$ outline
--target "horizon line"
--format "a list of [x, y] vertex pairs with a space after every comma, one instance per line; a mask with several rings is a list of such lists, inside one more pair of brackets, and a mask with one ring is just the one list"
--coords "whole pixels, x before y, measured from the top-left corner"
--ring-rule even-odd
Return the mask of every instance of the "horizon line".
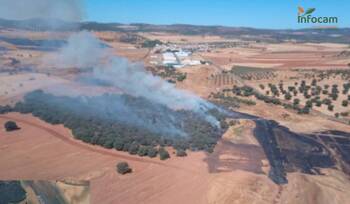
[[162, 24], [158, 23], [136, 22], [131, 22], [125, 23], [127, 22], [105, 21], [86, 20], [76, 21], [70, 21], [64, 20], [57, 18], [48, 19], [38, 18], [16, 19], [14, 19], [0, 18], [0, 20], [15, 21], [23, 21], [40, 20], [44, 21], [55, 20], [61, 21], [67, 23], [89, 23], [110, 24], [132, 25], [142, 24], [145, 25], [166, 26], [174, 26], [178, 25], [193, 26], [212, 27], [216, 27], [237, 28], [253, 29], [268, 30], [295, 30], [316, 29], [350, 29], [350, 27], [341, 27], [329, 25], [330, 26], [319, 25], [321, 26], [314, 25], [309, 27], [297, 28], [272, 28], [262, 27], [240, 26], [217, 24], [196, 24], [182, 23], [178, 23]]

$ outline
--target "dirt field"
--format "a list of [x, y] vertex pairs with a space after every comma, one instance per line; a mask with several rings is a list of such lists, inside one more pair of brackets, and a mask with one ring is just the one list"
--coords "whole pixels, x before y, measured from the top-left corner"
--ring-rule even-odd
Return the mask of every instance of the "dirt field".
[[[189, 42], [193, 43], [212, 42], [219, 42], [227, 39], [222, 38], [224, 37], [217, 36], [213, 36], [205, 35], [201, 36], [191, 35], [186, 35], [174, 34], [158, 32], [153, 32], [149, 33], [140, 33], [140, 35], [153, 40], [157, 39], [162, 41], [165, 42], [181, 43], [185, 43]], [[236, 41], [234, 40], [227, 40], [229, 41]]]
[[[267, 175], [270, 167], [263, 150], [252, 134], [254, 123], [250, 121], [241, 121], [225, 133], [212, 154], [201, 152], [188, 152], [188, 156], [183, 158], [176, 157], [171, 150], [171, 159], [164, 161], [135, 156], [87, 144], [73, 139], [69, 130], [60, 125], [50, 125], [30, 115], [12, 114], [0, 115], [0, 127], [8, 120], [14, 120], [22, 129], [9, 133], [0, 129], [0, 179], [31, 180], [89, 180], [91, 185], [91, 203], [116, 204], [156, 203], [245, 204], [257, 203], [276, 204], [288, 204], [311, 203], [326, 204], [331, 203], [340, 204], [349, 203], [348, 195], [350, 187], [349, 176], [335, 169], [322, 169], [323, 175], [309, 175], [296, 172], [288, 175], [288, 184], [279, 186], [273, 183]], [[190, 91], [206, 99], [212, 93], [234, 85], [248, 84], [256, 88], [262, 83], [277, 82], [284, 78], [286, 85], [294, 83], [290, 78], [295, 68], [311, 69], [312, 68], [321, 69], [348, 68], [349, 59], [338, 55], [342, 51], [350, 49], [347, 45], [323, 43], [319, 44], [286, 42], [277, 44], [250, 42], [248, 47], [215, 48], [207, 52], [194, 53], [201, 58], [213, 64], [181, 68], [179, 72], [187, 73], [187, 79], [177, 83], [175, 87]], [[2, 42], [0, 46], [6, 47], [10, 51], [0, 55], [0, 66], [13, 68], [33, 66], [36, 73], [0, 73], [0, 105], [13, 104], [22, 98], [25, 93], [39, 88], [67, 94], [83, 93], [87, 95], [118, 91], [118, 90], [98, 87], [84, 86], [75, 81], [74, 73], [67, 72], [63, 73], [59, 70], [46, 75], [48, 69], [40, 65], [42, 55], [50, 54], [44, 51], [23, 49], [18, 46]], [[309, 133], [327, 130], [341, 130], [350, 133], [350, 126], [330, 119], [326, 111], [320, 109], [326, 116], [313, 113], [309, 115], [299, 115], [294, 112], [279, 106], [257, 102], [256, 106], [241, 106], [239, 111], [274, 120], [296, 132]], [[94, 32], [97, 36], [110, 46], [114, 54], [125, 57], [133, 61], [148, 63], [151, 50], [134, 44], [118, 41], [122, 33], [114, 32]], [[221, 72], [229, 70], [235, 65], [250, 66], [260, 69], [273, 68], [279, 70], [281, 78], [247, 82], [234, 75], [225, 78]], [[166, 42], [185, 44], [189, 42], [196, 43], [208, 43], [237, 40], [228, 40], [218, 36], [195, 36], [173, 35], [166, 33], [137, 33], [141, 36]], [[47, 33], [33, 32], [25, 33], [1, 30], [0, 34], [4, 36], [29, 37], [33, 39], [47, 39]], [[127, 161], [134, 172], [123, 176], [116, 173], [116, 164], [121, 161]], [[68, 33], [58, 33], [53, 36], [59, 40], [68, 35]], [[11, 57], [21, 61], [18, 65], [14, 66]], [[338, 111], [345, 111], [345, 107]]]
[[309, 69], [313, 68], [320, 69], [347, 68], [348, 60], [344, 62], [343, 58], [337, 56], [341, 51], [348, 50], [347, 45], [329, 44], [294, 44], [290, 43], [272, 44], [253, 44], [248, 48], [239, 48], [215, 49], [208, 53], [202, 53], [201, 56], [205, 59], [211, 60], [214, 63], [229, 69], [234, 65], [247, 66], [266, 68], [282, 68], [286, 70], [293, 68], [302, 68]]
[[[0, 179], [58, 179], [71, 178], [83, 180], [87, 179], [91, 181], [91, 195], [92, 203], [203, 203], [282, 203], [298, 203], [315, 199], [319, 199], [320, 203], [328, 203], [328, 199], [320, 200], [327, 197], [331, 192], [337, 195], [337, 203], [346, 203], [347, 196], [348, 183], [343, 181], [348, 179], [340, 172], [331, 170], [324, 176], [313, 176], [294, 173], [289, 176], [290, 183], [282, 187], [272, 183], [262, 170], [262, 166], [267, 167], [260, 146], [256, 146], [248, 134], [244, 141], [249, 141], [253, 144], [242, 144], [242, 138], [238, 144], [229, 141], [241, 132], [247, 133], [250, 125], [244, 125], [242, 130], [232, 134], [228, 133], [216, 148], [213, 154], [209, 156], [202, 152], [190, 153], [188, 157], [178, 158], [173, 155], [171, 159], [165, 162], [154, 159], [141, 158], [112, 150], [108, 150], [80, 142], [71, 138], [70, 131], [60, 126], [49, 125], [29, 115], [13, 114], [0, 116], [0, 124], [9, 119], [15, 120], [20, 126], [21, 130], [9, 133], [1, 131], [0, 140], [0, 152], [2, 156], [0, 160]], [[133, 169], [132, 174], [122, 176], [116, 173], [115, 166], [118, 161], [127, 161]], [[309, 187], [300, 193], [298, 186], [305, 186]]]
[[[200, 52], [199, 54], [204, 60], [208, 60], [226, 69], [230, 69], [233, 65], [248, 66], [266, 68], [282, 68], [286, 70], [293, 68], [298, 68], [313, 69], [311, 68], [322, 69], [347, 68], [349, 61], [348, 59], [337, 55], [341, 52], [350, 50], [349, 49], [348, 45], [343, 44], [323, 43], [294, 43], [290, 42], [278, 43], [260, 43], [249, 41], [247, 41], [248, 45], [244, 46], [238, 46], [231, 48], [214, 48], [207, 52]], [[229, 39], [218, 36], [190, 36], [165, 33], [141, 33], [142, 36], [151, 39], [157, 39], [166, 42], [182, 45], [186, 45], [186, 43], [204, 43], [233, 42], [243, 42], [236, 39]]]
[[30, 73], [31, 74], [18, 74], [14, 75], [4, 74], [0, 74], [0, 79], [1, 83], [0, 90], [0, 104], [12, 104], [19, 100], [25, 93], [38, 89], [43, 89], [53, 87], [59, 84], [60, 85], [68, 84], [68, 81], [61, 78], [55, 77], [48, 77], [47, 75]]

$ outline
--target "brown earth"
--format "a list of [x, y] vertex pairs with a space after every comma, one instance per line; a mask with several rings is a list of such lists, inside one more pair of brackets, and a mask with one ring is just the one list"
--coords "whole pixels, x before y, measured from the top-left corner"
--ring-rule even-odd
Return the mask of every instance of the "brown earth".
[[[0, 125], [10, 119], [16, 121], [21, 128], [17, 131], [8, 133], [1, 130], [0, 141], [0, 154], [4, 156], [0, 157], [0, 179], [38, 179], [57, 180], [67, 178], [72, 178], [82, 180], [87, 179], [91, 181], [91, 195], [92, 203], [230, 203], [283, 203], [298, 203], [315, 199], [320, 203], [328, 203], [331, 191], [333, 196], [337, 195], [336, 203], [347, 203], [348, 184], [346, 176], [335, 170], [330, 171], [324, 176], [313, 176], [294, 173], [289, 176], [290, 184], [280, 187], [275, 184], [267, 177], [262, 169], [264, 157], [260, 147], [253, 144], [235, 144], [226, 139], [234, 137], [234, 135], [226, 135], [216, 148], [213, 154], [207, 155], [202, 152], [189, 152], [189, 157], [179, 158], [172, 155], [172, 159], [165, 161], [131, 156], [125, 153], [105, 149], [80, 142], [71, 138], [70, 131], [60, 125], [50, 125], [31, 116], [12, 113], [0, 116]], [[133, 169], [133, 173], [122, 176], [116, 173], [115, 164], [119, 161], [127, 161]], [[300, 191], [300, 186], [306, 186], [305, 191]], [[325, 200], [317, 199], [316, 193]], [[251, 141], [248, 137], [245, 141]], [[250, 128], [249, 124], [245, 125]], [[326, 183], [323, 179], [327, 179]]]
[[[0, 126], [9, 119], [15, 120], [22, 129], [9, 133], [0, 130], [0, 179], [55, 180], [68, 179], [91, 180], [91, 203], [211, 203], [248, 203], [317, 203], [321, 204], [336, 203], [349, 203], [349, 177], [336, 170], [324, 169], [325, 175], [312, 176], [299, 173], [288, 174], [289, 184], [281, 186], [276, 185], [266, 176], [269, 166], [261, 148], [251, 134], [254, 123], [242, 122], [241, 126], [232, 127], [218, 144], [213, 154], [208, 155], [203, 152], [189, 152], [187, 157], [179, 158], [172, 154], [172, 158], [166, 161], [132, 156], [126, 153], [90, 145], [73, 139], [69, 130], [60, 125], [56, 126], [50, 125], [31, 116], [13, 113], [0, 116]], [[348, 45], [322, 44], [295, 44], [291, 43], [271, 44], [253, 44], [246, 48], [215, 49], [207, 53], [200, 53], [201, 58], [212, 61], [214, 65], [189, 67], [180, 70], [188, 73], [186, 81], [176, 84], [178, 88], [189, 90], [205, 98], [213, 91], [220, 91], [222, 87], [213, 86], [207, 81], [210, 76], [224, 70], [229, 70], [234, 65], [240, 65], [264, 68], [272, 67], [287, 70], [298, 68], [332, 69], [336, 67], [347, 68], [348, 59], [334, 57], [340, 52], [348, 49]], [[315, 115], [301, 116], [277, 106], [258, 103], [256, 107], [242, 106], [240, 111], [275, 120], [297, 132], [311, 132], [329, 129], [335, 129], [350, 132], [349, 126]], [[34, 75], [37, 80], [31, 80], [28, 74], [1, 75], [0, 104], [15, 103], [27, 92], [39, 88], [54, 88], [56, 84], [72, 87], [78, 85], [67, 78], [72, 76], [47, 76], [43, 74]], [[38, 65], [45, 52], [20, 50], [14, 46], [6, 44], [10, 51], [0, 57], [0, 65], [8, 63], [10, 57], [19, 58], [24, 65]], [[113, 41], [107, 43], [113, 48], [115, 53], [135, 61], [147, 60], [149, 49], [140, 49], [131, 44]], [[148, 38], [174, 42], [217, 42], [225, 40], [217, 36], [186, 36], [152, 33], [143, 35]], [[115, 166], [118, 161], [128, 161], [134, 173], [122, 176], [116, 173]], [[100, 93], [107, 90], [83, 86], [76, 87], [85, 93]], [[97, 32], [96, 35], [107, 40], [117, 38], [120, 34]], [[47, 38], [47, 34], [33, 32], [29, 35], [34, 39]], [[1, 31], [2, 35], [13, 35], [13, 31]], [[55, 34], [56, 39], [64, 37], [67, 33]], [[29, 33], [14, 32], [21, 38]], [[46, 71], [40, 67], [39, 71]]]

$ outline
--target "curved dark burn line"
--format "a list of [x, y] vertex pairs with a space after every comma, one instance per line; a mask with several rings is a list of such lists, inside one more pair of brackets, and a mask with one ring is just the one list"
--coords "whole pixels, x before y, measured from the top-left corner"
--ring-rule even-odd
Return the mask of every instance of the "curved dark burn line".
[[[253, 132], [256, 138], [262, 147], [269, 162], [271, 167], [269, 172], [269, 176], [271, 180], [278, 184], [283, 184], [288, 183], [287, 177], [287, 172], [301, 171], [301, 172], [309, 174], [320, 174], [318, 168], [327, 168], [335, 166], [335, 159], [326, 146], [322, 144], [322, 141], [318, 141], [313, 133], [310, 135], [300, 134], [290, 131], [290, 129], [281, 125], [273, 120], [267, 120], [256, 116], [234, 111], [230, 111], [230, 117], [237, 119], [247, 119], [255, 121], [256, 126]], [[292, 144], [298, 148], [283, 149], [279, 143]], [[336, 135], [341, 135], [348, 136], [349, 133], [334, 131], [328, 131]]]
[[256, 120], [256, 127], [254, 130], [254, 135], [262, 147], [270, 164], [271, 168], [269, 172], [269, 177], [276, 183], [280, 184], [284, 184], [288, 182], [286, 176], [285, 169], [283, 165], [283, 163], [284, 159], [283, 159], [274, 134], [273, 131], [274, 125], [270, 121], [262, 120]]

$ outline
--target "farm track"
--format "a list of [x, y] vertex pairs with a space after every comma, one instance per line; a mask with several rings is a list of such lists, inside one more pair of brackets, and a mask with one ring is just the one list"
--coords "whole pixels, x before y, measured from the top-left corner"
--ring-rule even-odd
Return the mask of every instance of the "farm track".
[[277, 204], [281, 203], [281, 198], [283, 190], [283, 186], [281, 185], [279, 185], [278, 188], [278, 192], [273, 202], [273, 204]]
[[147, 53], [141, 58], [141, 60], [145, 60], [151, 53], [152, 49], [150, 49], [152, 48], [148, 49]]

